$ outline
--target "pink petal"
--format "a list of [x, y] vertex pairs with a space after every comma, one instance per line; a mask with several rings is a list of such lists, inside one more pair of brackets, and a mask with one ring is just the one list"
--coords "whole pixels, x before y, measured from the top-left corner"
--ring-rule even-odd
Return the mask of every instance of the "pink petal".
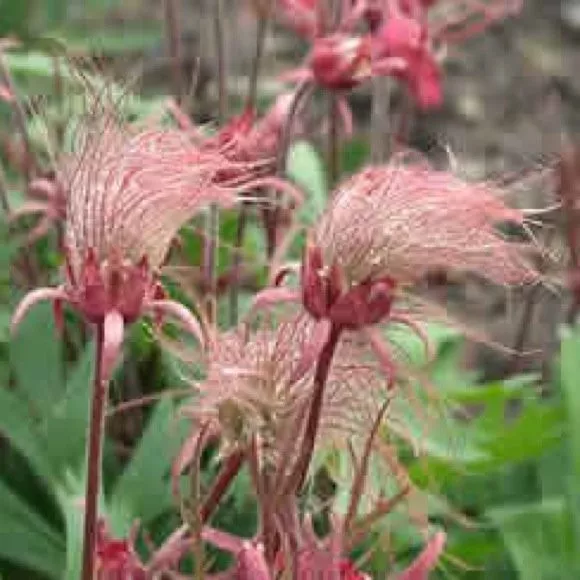
[[272, 578], [266, 561], [264, 555], [264, 551], [261, 545], [254, 546], [249, 542], [244, 542], [244, 546], [238, 557], [236, 565], [236, 580], [271, 580]]
[[257, 178], [250, 181], [241, 188], [236, 190], [239, 194], [244, 192], [260, 188], [271, 188], [278, 192], [286, 194], [299, 206], [304, 202], [304, 195], [301, 190], [289, 182], [276, 177], [264, 177], [262, 178]]
[[433, 536], [421, 553], [409, 567], [396, 577], [396, 580], [427, 580], [429, 573], [435, 566], [443, 549], [446, 539], [446, 534], [441, 531]]
[[396, 375], [396, 368], [391, 354], [379, 330], [372, 327], [364, 327], [363, 331], [370, 343], [381, 367], [388, 381], [387, 388], [390, 389], [394, 386]]
[[253, 313], [257, 310], [270, 307], [280, 303], [291, 302], [301, 302], [301, 294], [298, 290], [282, 287], [273, 287], [271, 288], [267, 288], [259, 292], [254, 298], [249, 313]]
[[58, 287], [56, 288], [41, 288], [33, 290], [26, 295], [18, 305], [13, 315], [11, 322], [11, 332], [14, 332], [30, 308], [38, 302], [45, 300], [50, 300], [54, 301], [67, 299], [66, 293], [62, 287]]
[[108, 312], [105, 316], [103, 324], [104, 326], [102, 352], [100, 364], [101, 365], [102, 381], [108, 382], [116, 364], [123, 340], [124, 334], [124, 321], [122, 316], [118, 311], [114, 310]]
[[155, 300], [146, 306], [146, 310], [152, 311], [155, 315], [166, 314], [181, 322], [187, 331], [191, 333], [203, 348], [206, 344], [206, 337], [200, 324], [193, 314], [183, 305], [173, 300]]
[[203, 527], [202, 534], [202, 539], [220, 549], [228, 552], [236, 556], [244, 548], [245, 540], [229, 533], [211, 527], [207, 525]]
[[404, 325], [411, 329], [419, 338], [423, 343], [427, 360], [430, 361], [434, 358], [433, 346], [425, 330], [414, 320], [404, 315], [394, 313], [389, 316], [389, 322]]
[[10, 103], [14, 102], [15, 98], [13, 93], [12, 92], [8, 87], [4, 85], [0, 85], [0, 100], [2, 100], [5, 102]]

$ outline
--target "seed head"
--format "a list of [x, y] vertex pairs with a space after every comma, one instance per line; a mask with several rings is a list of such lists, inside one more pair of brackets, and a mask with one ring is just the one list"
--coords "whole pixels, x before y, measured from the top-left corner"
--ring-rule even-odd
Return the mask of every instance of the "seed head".
[[57, 181], [66, 191], [66, 218], [65, 223], [66, 275], [65, 283], [57, 289], [37, 289], [26, 296], [15, 312], [12, 323], [15, 327], [33, 303], [43, 299], [54, 300], [56, 312], [60, 315], [62, 301], [70, 302], [88, 321], [104, 327], [103, 376], [107, 377], [112, 369], [122, 341], [124, 325], [149, 312], [160, 318], [164, 313], [176, 317], [201, 340], [202, 334], [200, 326], [186, 308], [166, 299], [156, 276], [172, 240], [182, 225], [205, 203], [232, 204], [235, 200], [234, 191], [216, 183], [216, 174], [229, 162], [219, 155], [195, 150], [184, 132], [154, 128], [140, 130], [121, 123], [114, 114], [97, 103], [79, 130], [77, 144], [73, 153], [62, 161], [57, 171]]
[[535, 275], [524, 259], [522, 244], [511, 243], [504, 239], [496, 229], [497, 223], [508, 222], [523, 225], [524, 217], [520, 211], [508, 208], [501, 200], [498, 191], [488, 184], [465, 182], [446, 171], [437, 171], [424, 164], [415, 163], [408, 165], [395, 163], [387, 166], [369, 167], [343, 183], [334, 194], [333, 200], [315, 232], [314, 239], [323, 256], [323, 262], [327, 267], [332, 264], [338, 265], [351, 285], [388, 276], [399, 284], [415, 283], [433, 271], [471, 271], [500, 284], [522, 283], [534, 279]]
[[182, 131], [153, 128], [139, 131], [121, 124], [110, 116], [104, 116], [82, 129], [77, 150], [65, 163], [61, 171], [61, 180], [69, 191], [65, 235], [71, 269], [77, 275], [89, 249], [93, 251], [98, 262], [102, 263], [114, 257], [136, 264], [145, 256], [152, 270], [157, 268], [163, 260], [171, 241], [181, 226], [207, 203], [233, 204], [234, 195], [215, 186], [214, 178], [224, 160], [216, 155], [194, 151], [186, 134]]

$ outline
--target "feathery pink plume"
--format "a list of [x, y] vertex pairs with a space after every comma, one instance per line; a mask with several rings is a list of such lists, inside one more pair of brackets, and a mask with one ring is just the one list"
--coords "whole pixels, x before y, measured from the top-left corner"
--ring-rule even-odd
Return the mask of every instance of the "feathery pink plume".
[[338, 263], [349, 282], [356, 283], [387, 276], [399, 283], [413, 283], [434, 271], [472, 271], [501, 285], [534, 281], [538, 276], [524, 258], [525, 246], [505, 240], [495, 227], [501, 222], [512, 222], [522, 225], [525, 217], [519, 210], [508, 208], [501, 200], [498, 191], [486, 183], [468, 183], [445, 171], [436, 171], [424, 164], [392, 164], [387, 166], [370, 167], [343, 183], [334, 194], [333, 200], [315, 232], [315, 241], [322, 251], [325, 264]]

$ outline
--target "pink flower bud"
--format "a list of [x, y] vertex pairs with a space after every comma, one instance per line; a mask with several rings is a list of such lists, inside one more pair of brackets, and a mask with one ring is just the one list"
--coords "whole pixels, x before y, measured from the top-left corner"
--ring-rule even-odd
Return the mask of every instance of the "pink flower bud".
[[313, 48], [309, 58], [310, 67], [314, 78], [319, 84], [331, 90], [348, 90], [353, 88], [370, 78], [372, 74], [371, 59], [371, 36], [355, 36], [342, 33], [337, 33], [331, 35], [318, 38], [314, 41]]
[[441, 72], [431, 48], [426, 24], [404, 14], [392, 14], [373, 37], [373, 48], [377, 57], [384, 58], [397, 59], [401, 62], [401, 66], [393, 69], [392, 74], [405, 81], [420, 107], [426, 109], [439, 106], [442, 101]]
[[96, 550], [96, 580], [143, 580], [147, 577], [145, 568], [139, 560], [133, 546], [133, 539], [115, 539], [110, 536], [106, 528], [105, 523], [101, 520], [98, 525], [97, 531]]

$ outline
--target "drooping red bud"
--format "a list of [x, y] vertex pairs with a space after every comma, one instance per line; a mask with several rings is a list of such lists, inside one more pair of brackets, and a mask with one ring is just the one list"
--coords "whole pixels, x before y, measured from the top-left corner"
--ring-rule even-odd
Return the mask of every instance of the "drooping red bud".
[[371, 36], [354, 36], [341, 33], [337, 33], [316, 39], [310, 57], [310, 66], [313, 76], [317, 83], [331, 90], [350, 90], [371, 77]]

